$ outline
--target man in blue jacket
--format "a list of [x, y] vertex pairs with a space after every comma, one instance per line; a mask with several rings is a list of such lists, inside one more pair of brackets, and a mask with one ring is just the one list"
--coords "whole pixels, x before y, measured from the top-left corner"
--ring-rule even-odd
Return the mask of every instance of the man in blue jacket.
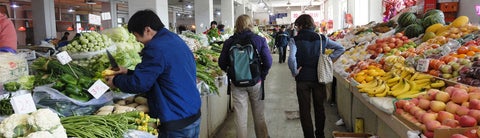
[[159, 138], [182, 137], [194, 138], [198, 137], [200, 124], [201, 97], [196, 86], [196, 65], [194, 59], [193, 54], [183, 40], [177, 35], [164, 28], [164, 25], [156, 14], [150, 10], [143, 10], [135, 13], [130, 19], [128, 23], [128, 30], [134, 34], [137, 40], [145, 45], [141, 52], [142, 58], [142, 62], [137, 65], [133, 71], [121, 67], [120, 71], [117, 71], [115, 76], [111, 76], [106, 78], [110, 87], [116, 87], [125, 92], [136, 93], [145, 93], [148, 100], [148, 104], [151, 117], [161, 119], [161, 124], [159, 131]]

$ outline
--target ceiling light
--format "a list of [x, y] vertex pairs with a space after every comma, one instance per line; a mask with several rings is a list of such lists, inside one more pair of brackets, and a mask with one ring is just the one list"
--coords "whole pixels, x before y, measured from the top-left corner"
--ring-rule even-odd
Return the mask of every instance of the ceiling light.
[[190, 14], [189, 16], [188, 14], [188, 18], [190, 18], [194, 17]]
[[177, 16], [181, 16], [181, 14], [179, 13], [176, 14]]
[[271, 13], [271, 10], [268, 10], [269, 13]]
[[268, 7], [265, 6], [263, 9], [266, 10], [268, 10]]
[[269, 15], [274, 15], [274, 13], [270, 12]]
[[261, 0], [259, 0], [258, 5], [259, 3], [260, 8], [261, 7], [265, 6], [265, 3]]
[[70, 8], [66, 11], [70, 13], [75, 12], [75, 10], [71, 8]]
[[191, 9], [193, 6], [191, 4], [187, 4], [186, 7], [187, 8]]
[[219, 11], [216, 12], [217, 15], [221, 15], [221, 12]]
[[10, 6], [13, 8], [15, 8], [19, 7], [16, 3], [12, 3]]

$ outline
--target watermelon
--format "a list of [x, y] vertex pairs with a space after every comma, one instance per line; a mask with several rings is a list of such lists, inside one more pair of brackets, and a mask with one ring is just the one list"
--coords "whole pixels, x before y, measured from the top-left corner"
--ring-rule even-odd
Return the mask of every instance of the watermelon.
[[444, 19], [444, 17], [445, 17], [443, 12], [441, 10], [435, 9], [431, 9], [433, 10], [428, 10], [423, 16], [424, 19], [429, 16], [434, 15], [438, 15]]
[[405, 36], [408, 36], [406, 37], [411, 38], [419, 36], [419, 35], [424, 33], [424, 29], [421, 25], [417, 24], [412, 24], [408, 26], [405, 29]]
[[402, 14], [401, 14], [398, 19], [397, 21], [398, 23], [401, 27], [405, 27], [411, 24], [415, 23], [417, 18], [416, 18], [415, 14], [414, 14], [411, 12], [406, 12]]
[[431, 15], [425, 18], [424, 19], [422, 24], [424, 28], [428, 28], [430, 26], [434, 24], [440, 23], [441, 24], [445, 24], [444, 18], [438, 15]]

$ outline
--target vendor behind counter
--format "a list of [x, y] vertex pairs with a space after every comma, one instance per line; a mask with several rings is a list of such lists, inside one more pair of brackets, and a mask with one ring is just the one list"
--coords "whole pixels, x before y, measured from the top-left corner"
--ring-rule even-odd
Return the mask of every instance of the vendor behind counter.
[[17, 47], [17, 36], [15, 28], [12, 21], [4, 14], [0, 13], [0, 52], [7, 52], [16, 53]]

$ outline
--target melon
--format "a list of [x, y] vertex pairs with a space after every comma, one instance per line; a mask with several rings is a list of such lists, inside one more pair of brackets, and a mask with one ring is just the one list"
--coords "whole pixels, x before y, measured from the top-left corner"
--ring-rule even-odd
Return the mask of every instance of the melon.
[[424, 19], [422, 24], [424, 28], [428, 28], [430, 26], [438, 23], [443, 24], [445, 24], [444, 18], [439, 16], [440, 15], [431, 15], [425, 18]]
[[439, 23], [435, 24], [434, 24], [430, 26], [426, 29], [425, 33], [429, 32], [433, 32], [434, 33], [439, 29], [443, 27], [443, 24]]
[[404, 12], [406, 13], [402, 13], [399, 17], [397, 21], [398, 23], [401, 27], [405, 27], [411, 24], [416, 23], [416, 19], [417, 19], [415, 15], [411, 12]]
[[427, 41], [432, 38], [435, 38], [436, 34], [435, 36], [435, 33], [431, 32], [425, 32], [425, 33], [422, 39], [423, 42]]
[[405, 29], [405, 36], [408, 36], [406, 37], [411, 38], [419, 36], [419, 35], [424, 33], [424, 29], [421, 25], [417, 24], [412, 24], [408, 26]]
[[461, 17], [457, 17], [450, 25], [454, 27], [457, 27], [458, 28], [463, 26], [467, 24], [468, 24], [469, 20], [470, 19], [466, 16], [459, 16]]
[[435, 9], [431, 9], [433, 10], [428, 10], [423, 16], [424, 19], [429, 16], [433, 15], [437, 15], [441, 17], [443, 20], [444, 18], [445, 17], [443, 12], [441, 10]]

